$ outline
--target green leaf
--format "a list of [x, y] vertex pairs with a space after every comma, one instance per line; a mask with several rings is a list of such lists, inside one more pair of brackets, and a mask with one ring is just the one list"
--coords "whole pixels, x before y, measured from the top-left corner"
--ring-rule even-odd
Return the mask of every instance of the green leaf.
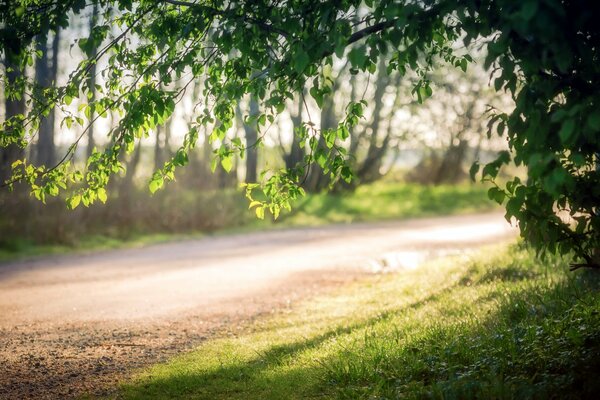
[[596, 112], [593, 112], [588, 116], [587, 121], [587, 125], [592, 129], [595, 131], [600, 131], [600, 113]]
[[506, 195], [504, 191], [496, 187], [493, 187], [488, 190], [488, 198], [495, 201], [499, 204], [502, 204]]
[[303, 49], [299, 49], [296, 53], [294, 57], [294, 69], [299, 73], [305, 72], [304, 71], [308, 65], [310, 60], [308, 55]]
[[317, 163], [321, 168], [325, 169], [327, 164], [328, 159], [326, 154], [324, 150], [320, 149], [317, 149], [314, 156]]
[[316, 102], [319, 108], [322, 108], [323, 104], [323, 93], [316, 87], [314, 86], [310, 88], [309, 93], [313, 98]]
[[342, 41], [340, 41], [340, 42], [336, 44], [334, 53], [338, 58], [342, 58], [344, 54], [347, 47], [346, 43]]
[[348, 53], [348, 57], [353, 67], [359, 69], [363, 69], [367, 60], [367, 55], [365, 50], [364, 47], [355, 47]]
[[174, 158], [173, 159], [173, 163], [177, 166], [183, 166], [187, 164], [188, 162], [188, 156], [186, 152], [180, 149], [176, 154]]
[[430, 86], [428, 85], [424, 85], [419, 87], [417, 91], [419, 104], [420, 103], [421, 103], [431, 96], [432, 94], [432, 90]]
[[482, 178], [489, 178], [493, 179], [497, 177], [499, 171], [499, 167], [497, 163], [492, 162], [485, 165], [482, 171]]
[[260, 206], [255, 209], [255, 213], [258, 219], [264, 219], [265, 214], [265, 210], [264, 206]]
[[59, 190], [58, 186], [54, 184], [50, 184], [47, 188], [48, 194], [50, 194], [52, 196], [56, 196], [59, 194]]
[[258, 126], [262, 126], [266, 125], [266, 116], [265, 114], [261, 114], [258, 118], [257, 120], [257, 124]]
[[84, 38], [82, 38], [78, 40], [78, 45], [81, 50], [85, 52], [87, 52], [88, 44], [88, 39]]
[[494, 80], [494, 87], [496, 91], [500, 91], [501, 88], [504, 83], [504, 79], [501, 77], [499, 77]]
[[107, 199], [107, 193], [105, 189], [105, 188], [100, 187], [102, 188], [98, 188], [97, 193], [98, 198], [102, 203], [106, 203]]
[[538, 8], [538, 1], [536, 0], [530, 0], [528, 1], [523, 3], [520, 14], [522, 18], [526, 21], [527, 21], [531, 20], [536, 13]]
[[158, 172], [154, 174], [152, 179], [149, 184], [149, 189], [152, 194], [153, 194], [164, 185], [164, 179], [162, 175]]
[[480, 165], [478, 161], [475, 161], [471, 166], [469, 171], [470, 179], [474, 182], [476, 179], [476, 175], [479, 171], [480, 167]]
[[226, 172], [228, 173], [232, 170], [233, 164], [233, 159], [232, 155], [225, 155], [227, 156], [222, 156], [221, 161], [221, 165]]
[[573, 119], [567, 119], [562, 125], [559, 134], [562, 143], [565, 144], [569, 143], [575, 129], [575, 120]]
[[81, 194], [75, 194], [67, 199], [67, 205], [69, 209], [74, 210], [80, 204], [81, 200]]
[[258, 201], [255, 200], [251, 201], [248, 207], [250, 209], [257, 206], [261, 206], [263, 203], [259, 201]]
[[353, 175], [351, 169], [347, 166], [343, 166], [340, 172], [340, 175], [343, 180], [347, 183], [349, 183], [352, 181], [353, 177]]

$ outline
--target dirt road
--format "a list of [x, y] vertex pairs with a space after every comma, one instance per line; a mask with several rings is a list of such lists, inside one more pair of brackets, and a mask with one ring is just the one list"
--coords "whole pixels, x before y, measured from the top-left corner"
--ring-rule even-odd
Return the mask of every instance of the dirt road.
[[367, 224], [344, 225], [305, 229], [291, 229], [217, 237], [151, 246], [145, 248], [104, 252], [88, 255], [51, 257], [0, 265], [0, 398], [57, 398], [72, 397], [85, 393], [102, 393], [114, 386], [116, 381], [137, 367], [159, 361], [198, 343], [216, 332], [221, 334], [234, 333], [244, 322], [305, 297], [384, 268], [414, 268], [424, 259], [503, 240], [516, 234], [498, 213]]

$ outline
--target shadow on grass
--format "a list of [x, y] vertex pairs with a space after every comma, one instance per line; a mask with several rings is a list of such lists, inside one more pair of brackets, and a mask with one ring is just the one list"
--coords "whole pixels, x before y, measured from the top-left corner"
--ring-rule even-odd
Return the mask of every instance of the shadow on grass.
[[[423, 299], [385, 311], [367, 319], [285, 344], [273, 346], [251, 358], [202, 370], [196, 368], [187, 360], [187, 367], [174, 369], [166, 376], [147, 376], [126, 386], [123, 398], [186, 398], [209, 399], [232, 398], [255, 399], [327, 398], [590, 398], [600, 391], [600, 381], [596, 380], [600, 365], [600, 321], [597, 297], [600, 286], [600, 275], [584, 271], [556, 284], [539, 285], [522, 281], [535, 277], [536, 273], [519, 274], [510, 265], [483, 272], [470, 269], [454, 283], [438, 289]], [[399, 317], [431, 307], [435, 310], [444, 309], [446, 303], [457, 291], [466, 290], [465, 281], [470, 285], [496, 285], [488, 295], [482, 296], [479, 301], [499, 304], [487, 316], [473, 323], [456, 324], [433, 321], [423, 329], [394, 342], [393, 335], [381, 338], [369, 335], [370, 331], [394, 331]], [[334, 338], [352, 335], [353, 348], [334, 343]], [[317, 360], [307, 361], [304, 352], [318, 352]], [[521, 284], [517, 290], [505, 291], [503, 284]], [[449, 318], [454, 316], [449, 306]]]
[[[126, 386], [122, 397], [139, 399], [148, 398], [166, 398], [227, 399], [232, 398], [259, 399], [321, 398], [336, 388], [323, 386], [326, 371], [321, 363], [317, 362], [301, 365], [293, 365], [293, 361], [301, 353], [318, 348], [331, 339], [361, 330], [392, 317], [393, 315], [421, 307], [425, 304], [436, 300], [445, 293], [452, 291], [459, 283], [454, 283], [443, 288], [418, 301], [399, 307], [390, 309], [356, 323], [345, 326], [338, 326], [321, 334], [289, 343], [272, 346], [266, 351], [256, 353], [256, 357], [233, 365], [219, 367], [208, 371], [189, 370], [165, 377], [150, 377]], [[292, 361], [292, 366], [283, 370], [273, 371], [278, 367]]]
[[[497, 290], [480, 298], [478, 304], [491, 300], [500, 305], [485, 318], [473, 323], [435, 326], [427, 332], [415, 336], [400, 347], [390, 346], [390, 340], [372, 343], [373, 338], [366, 338], [360, 352], [347, 354], [332, 361], [330, 380], [336, 387], [336, 397], [346, 399], [369, 398], [398, 398], [481, 399], [569, 399], [596, 399], [600, 389], [600, 382], [597, 378], [600, 367], [600, 317], [599, 313], [600, 275], [595, 271], [584, 271], [556, 284], [526, 285], [520, 290], [503, 293]], [[503, 268], [497, 268], [482, 275], [474, 284], [514, 282], [514, 275]]]

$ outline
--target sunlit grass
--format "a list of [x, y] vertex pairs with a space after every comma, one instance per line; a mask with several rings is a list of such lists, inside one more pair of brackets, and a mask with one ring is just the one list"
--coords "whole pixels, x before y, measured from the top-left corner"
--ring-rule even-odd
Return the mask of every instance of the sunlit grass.
[[600, 390], [596, 374], [600, 367], [599, 275], [588, 271], [568, 274], [566, 260], [554, 256], [544, 261], [536, 260], [532, 252], [516, 246], [487, 249], [473, 260], [456, 257], [430, 263], [417, 270], [374, 277], [333, 294], [312, 300], [253, 324], [240, 334], [210, 339], [194, 351], [142, 372], [123, 386], [119, 396], [130, 399], [154, 398], [239, 399], [306, 399], [479, 398], [586, 397]]
[[344, 223], [360, 221], [376, 221], [388, 219], [444, 215], [473, 212], [493, 209], [497, 206], [487, 198], [487, 190], [485, 186], [468, 184], [454, 185], [425, 186], [415, 184], [380, 182], [371, 185], [361, 186], [353, 193], [327, 193], [310, 195], [301, 200], [292, 214], [283, 218], [284, 223], [296, 225], [317, 225], [325, 223]]

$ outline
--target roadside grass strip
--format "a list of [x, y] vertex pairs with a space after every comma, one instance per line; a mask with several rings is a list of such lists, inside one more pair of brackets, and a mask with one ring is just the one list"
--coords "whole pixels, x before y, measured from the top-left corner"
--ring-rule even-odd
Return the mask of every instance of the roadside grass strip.
[[341, 223], [377, 221], [395, 219], [471, 213], [496, 209], [498, 205], [487, 197], [487, 186], [479, 184], [468, 184], [431, 186], [403, 183], [385, 182], [378, 182], [370, 185], [360, 186], [352, 193], [332, 193], [310, 194], [300, 200], [291, 213], [282, 215], [282, 223], [286, 225], [320, 225], [330, 223]]
[[193, 351], [138, 373], [121, 387], [118, 397], [129, 399], [422, 399], [594, 398], [600, 391], [600, 274], [589, 269], [568, 273], [568, 259], [550, 256], [542, 260], [521, 244], [488, 248], [472, 257], [450, 257], [430, 262], [415, 270], [374, 276], [328, 295], [298, 304], [292, 308], [258, 320], [237, 335], [224, 335], [211, 339]]
[[[288, 227], [317, 226], [335, 223], [368, 222], [479, 212], [498, 209], [498, 205], [487, 198], [487, 189], [484, 185], [463, 183], [458, 185], [425, 186], [414, 184], [387, 182], [378, 182], [370, 185], [361, 186], [351, 193], [331, 193], [309, 194], [297, 201], [290, 213], [283, 213], [277, 221], [269, 217], [262, 220], [256, 218], [253, 210], [248, 210], [248, 203], [238, 191], [229, 191], [222, 193], [224, 204], [231, 209], [226, 213], [238, 216], [234, 223], [222, 221], [209, 230], [170, 229], [155, 231], [128, 225], [109, 229], [110, 233], [99, 233], [83, 232], [71, 238], [69, 243], [37, 243], [23, 237], [0, 237], [0, 262], [53, 254], [81, 253], [112, 249], [139, 247], [180, 240], [197, 239], [210, 234], [222, 235]], [[196, 208], [202, 203], [201, 193], [189, 191], [184, 195], [186, 205], [177, 205], [184, 213]], [[0, 227], [4, 221], [0, 214]]]

